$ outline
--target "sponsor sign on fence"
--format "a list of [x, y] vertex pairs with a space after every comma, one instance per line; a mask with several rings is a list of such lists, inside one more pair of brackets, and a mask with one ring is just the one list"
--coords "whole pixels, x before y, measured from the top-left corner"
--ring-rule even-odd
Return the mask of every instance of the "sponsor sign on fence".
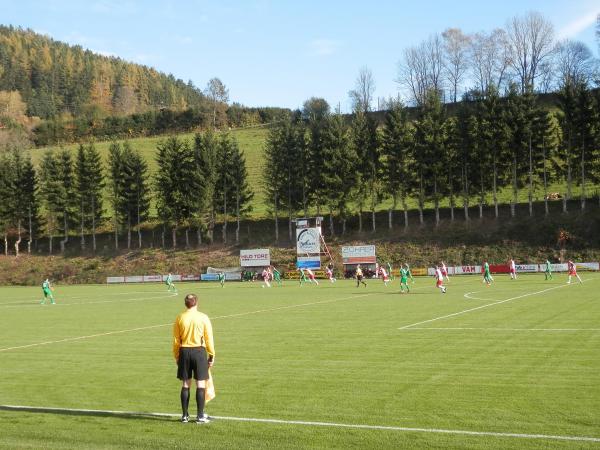
[[426, 268], [422, 268], [418, 267], [420, 268], [411, 268], [411, 274], [414, 276], [423, 276], [427, 275], [427, 270]]
[[480, 274], [482, 271], [482, 267], [477, 265], [466, 265], [462, 266], [455, 266], [454, 269], [454, 274], [458, 275], [467, 274]]
[[209, 273], [211, 274], [202, 274], [200, 275], [201, 279], [201, 281], [218, 281], [218, 274], [214, 273]]
[[144, 275], [144, 282], [159, 282], [163, 281], [163, 277], [160, 275]]
[[200, 280], [200, 276], [198, 275], [181, 275], [181, 281], [198, 281]]
[[537, 272], [538, 270], [538, 265], [536, 264], [516, 264], [516, 272]]
[[576, 265], [577, 269], [582, 270], [589, 270], [596, 271], [600, 270], [600, 263], [596, 262], [585, 262], [581, 263], [576, 263]]
[[106, 283], [124, 283], [125, 281], [125, 277], [121, 276], [122, 277], [107, 277]]
[[342, 256], [343, 264], [349, 265], [350, 264], [372, 264], [376, 263], [376, 251], [374, 245], [366, 245], [362, 246], [342, 246]]
[[253, 267], [266, 266], [270, 265], [270, 249], [250, 249], [248, 250], [240, 250], [240, 265], [243, 267]]
[[314, 228], [296, 228], [297, 250], [297, 255], [312, 254], [320, 254], [320, 230], [319, 226]]
[[305, 268], [315, 269], [319, 269], [321, 266], [320, 256], [312, 256], [306, 257], [298, 256], [297, 259], [297, 267], [307, 269]]
[[125, 279], [125, 283], [139, 283], [143, 282], [144, 278], [144, 276], [126, 276]]

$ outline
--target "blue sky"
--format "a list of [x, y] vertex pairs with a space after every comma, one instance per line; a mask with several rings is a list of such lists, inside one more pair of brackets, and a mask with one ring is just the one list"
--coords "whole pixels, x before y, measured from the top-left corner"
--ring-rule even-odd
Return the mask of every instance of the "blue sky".
[[186, 81], [190, 79], [199, 87], [204, 87], [208, 79], [217, 76], [229, 87], [231, 99], [252, 106], [267, 105], [297, 108], [310, 96], [321, 96], [346, 111], [350, 108], [347, 93], [351, 89], [360, 68], [366, 65], [372, 70], [376, 84], [376, 96], [385, 97], [397, 95], [397, 65], [403, 49], [449, 27], [457, 27], [468, 33], [502, 27], [510, 17], [532, 10], [539, 11], [554, 24], [558, 36], [582, 40], [598, 55], [598, 47], [594, 35], [594, 18], [600, 11], [600, 1], [594, 0], [409, 1], [345, 1], [281, 0], [217, 1], [200, 0], [156, 1], [102, 0], [92, 1], [48, 0], [0, 0], [2, 23], [29, 28], [68, 43], [77, 44], [97, 52], [152, 66]]

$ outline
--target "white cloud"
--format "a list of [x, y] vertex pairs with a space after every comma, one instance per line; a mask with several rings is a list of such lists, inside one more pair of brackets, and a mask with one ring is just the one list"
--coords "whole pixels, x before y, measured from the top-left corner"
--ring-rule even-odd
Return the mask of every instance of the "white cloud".
[[322, 39], [315, 39], [310, 42], [311, 53], [318, 56], [326, 56], [334, 54], [342, 44], [339, 41], [330, 39]]
[[572, 38], [574, 37], [594, 24], [600, 12], [600, 8], [593, 11], [590, 11], [583, 15], [568, 23], [562, 27], [558, 31], [558, 39]]

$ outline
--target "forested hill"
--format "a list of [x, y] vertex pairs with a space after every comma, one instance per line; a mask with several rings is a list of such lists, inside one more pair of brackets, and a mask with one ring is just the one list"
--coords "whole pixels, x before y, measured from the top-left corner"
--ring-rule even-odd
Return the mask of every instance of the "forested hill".
[[116, 57], [104, 56], [78, 46], [72, 46], [26, 29], [0, 25], [0, 91], [18, 91], [27, 109], [27, 115], [45, 119], [66, 113], [76, 116], [89, 115], [124, 115], [162, 108], [177, 110], [200, 107], [206, 100], [200, 89], [169, 74], [161, 73], [150, 67], [128, 62]]

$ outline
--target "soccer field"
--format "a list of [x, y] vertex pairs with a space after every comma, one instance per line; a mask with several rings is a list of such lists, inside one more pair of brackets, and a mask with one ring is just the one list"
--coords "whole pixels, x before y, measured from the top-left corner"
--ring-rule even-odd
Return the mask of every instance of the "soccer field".
[[[554, 280], [545, 282], [543, 275], [524, 275], [514, 282], [502, 275], [487, 289], [479, 276], [453, 277], [444, 295], [435, 288], [433, 278], [417, 278], [409, 295], [400, 295], [398, 279], [385, 288], [379, 279], [357, 289], [352, 281], [300, 286], [288, 280], [283, 287], [261, 288], [261, 283], [228, 283], [222, 290], [217, 283], [177, 284], [179, 296], [169, 295], [163, 285], [56, 286], [57, 305], [40, 305], [41, 288], [0, 287], [0, 448], [279, 448], [600, 448], [600, 274], [583, 272], [584, 284], [566, 284], [566, 275], [556, 274]], [[206, 425], [180, 424], [179, 383], [171, 350], [172, 321], [183, 308], [183, 293], [198, 293], [200, 309], [212, 318], [217, 356], [213, 373], [218, 396], [207, 405], [207, 412], [216, 419]], [[195, 401], [190, 402], [190, 414], [195, 414]]]

